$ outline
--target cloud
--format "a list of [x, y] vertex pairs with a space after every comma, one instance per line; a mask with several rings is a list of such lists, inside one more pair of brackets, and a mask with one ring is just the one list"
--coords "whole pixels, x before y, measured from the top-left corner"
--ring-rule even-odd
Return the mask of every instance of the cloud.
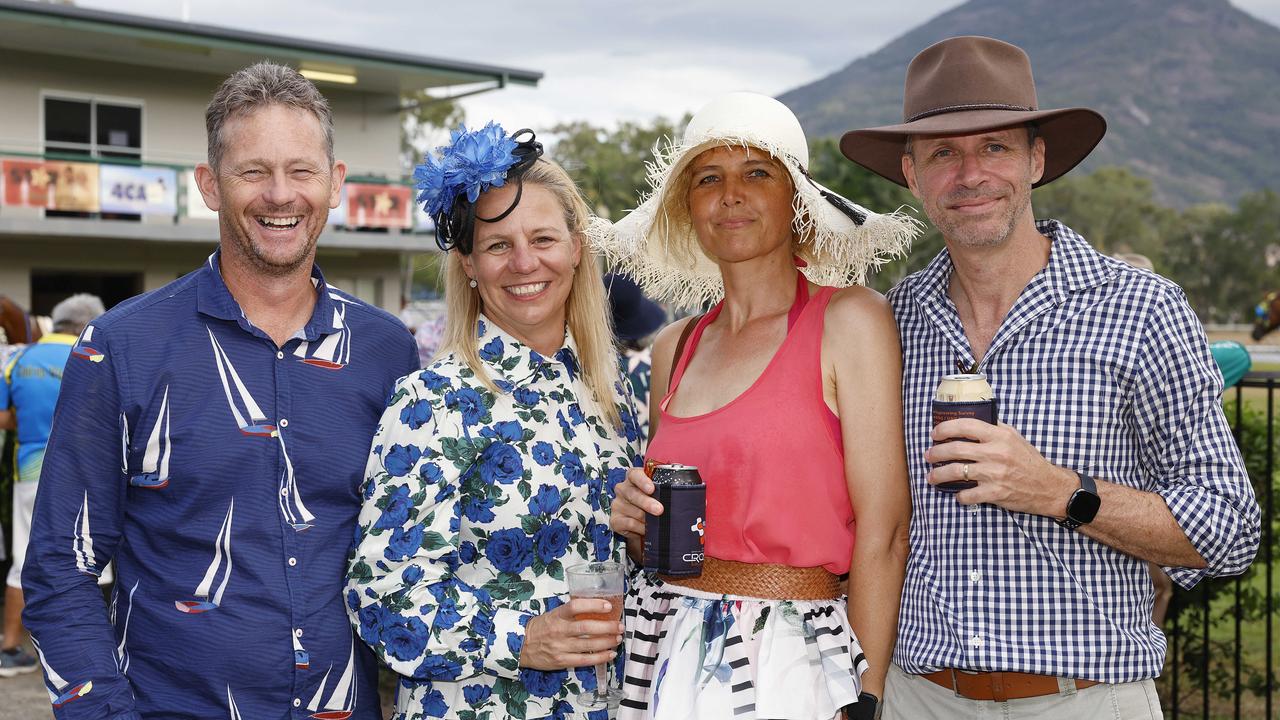
[[[728, 90], [752, 90], [774, 95], [820, 78], [875, 50], [942, 12], [961, 4], [961, 0], [900, 0], [882, 3], [823, 0], [796, 3], [774, 0], [655, 0], [633, 3], [572, 0], [445, 2], [438, 0], [380, 0], [374, 8], [340, 0], [184, 0], [192, 22], [262, 31], [267, 28], [287, 35], [435, 57], [543, 71], [546, 77], [536, 89], [513, 87], [462, 101], [473, 122], [495, 118], [506, 124], [546, 128], [558, 122], [581, 119], [609, 127], [622, 120], [644, 122], [658, 115], [675, 119]], [[80, 0], [87, 7], [177, 19], [181, 6], [170, 0]], [[1233, 0], [1236, 6], [1273, 24], [1280, 24], [1280, 0]]]
[[[747, 90], [773, 95], [790, 88], [796, 77], [810, 76], [814, 70], [805, 58], [794, 55], [748, 51], [725, 46], [698, 52], [652, 50], [644, 53], [588, 52], [548, 55], [530, 59], [547, 74], [537, 89], [515, 87], [462, 101], [469, 115], [476, 122], [493, 118], [506, 125], [545, 127], [570, 119], [582, 119], [598, 125], [612, 126], [619, 120], [646, 121], [658, 116], [676, 120], [700, 107], [711, 98], [724, 92]], [[583, 67], [591, 67], [591, 73], [581, 73]]]

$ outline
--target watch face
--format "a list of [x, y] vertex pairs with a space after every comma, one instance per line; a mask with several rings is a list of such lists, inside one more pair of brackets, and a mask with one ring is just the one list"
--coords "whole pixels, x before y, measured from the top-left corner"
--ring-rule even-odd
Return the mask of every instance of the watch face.
[[1100, 497], [1096, 494], [1083, 490], [1077, 490], [1072, 497], [1068, 505], [1067, 513], [1070, 518], [1082, 524], [1091, 522], [1095, 517], [1100, 507]]

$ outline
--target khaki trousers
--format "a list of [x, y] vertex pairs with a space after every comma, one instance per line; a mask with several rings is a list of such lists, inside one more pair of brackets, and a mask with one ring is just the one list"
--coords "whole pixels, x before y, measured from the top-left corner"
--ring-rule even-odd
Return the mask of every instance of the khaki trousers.
[[897, 665], [891, 665], [887, 674], [882, 720], [1164, 720], [1153, 681], [1095, 685], [1070, 695], [1054, 695], [998, 702], [969, 700], [920, 676], [905, 674]]

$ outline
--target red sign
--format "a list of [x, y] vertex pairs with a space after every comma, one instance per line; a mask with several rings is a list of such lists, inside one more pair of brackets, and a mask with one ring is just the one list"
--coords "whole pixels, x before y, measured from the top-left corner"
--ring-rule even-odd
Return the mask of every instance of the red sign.
[[406, 186], [347, 183], [346, 187], [348, 204], [346, 221], [349, 226], [376, 228], [412, 228], [412, 189]]
[[57, 161], [6, 159], [0, 162], [0, 171], [3, 175], [4, 187], [3, 205], [11, 206], [32, 207], [64, 211], [95, 212], [99, 211], [99, 169], [97, 164]]

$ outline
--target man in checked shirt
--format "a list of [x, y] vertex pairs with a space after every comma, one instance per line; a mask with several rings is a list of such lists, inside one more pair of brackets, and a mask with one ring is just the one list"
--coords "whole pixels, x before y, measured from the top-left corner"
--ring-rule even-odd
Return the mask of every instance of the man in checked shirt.
[[[898, 642], [887, 682], [884, 718], [1162, 718], [1152, 679], [1162, 669], [1167, 641], [1151, 620], [1153, 592], [1146, 561], [1161, 564], [1181, 586], [1244, 571], [1258, 550], [1260, 527], [1258, 505], [1219, 403], [1222, 382], [1196, 318], [1176, 284], [1097, 253], [1082, 237], [1057, 221], [1034, 221], [1030, 190], [1070, 171], [1102, 139], [1106, 122], [1092, 109], [1038, 110], [1029, 59], [1020, 48], [989, 38], [959, 36], [921, 51], [907, 70], [903, 124], [849, 132], [841, 141], [845, 156], [914, 192], [947, 245], [925, 269], [907, 278], [889, 294], [901, 332], [904, 357], [904, 420], [914, 506]], [[941, 377], [955, 372], [984, 372], [999, 399], [999, 425], [963, 418], [931, 427], [930, 401]], [[966, 479], [975, 487], [951, 494], [934, 486]]]

